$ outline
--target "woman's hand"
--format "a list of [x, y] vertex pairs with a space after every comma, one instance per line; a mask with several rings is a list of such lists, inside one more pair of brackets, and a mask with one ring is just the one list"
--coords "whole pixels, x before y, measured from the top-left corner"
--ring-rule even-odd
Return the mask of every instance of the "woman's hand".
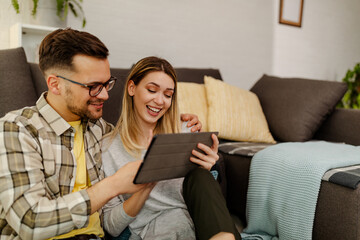
[[205, 154], [199, 152], [195, 150], [192, 151], [193, 156], [190, 157], [190, 161], [197, 164], [201, 167], [210, 171], [210, 170], [219, 158], [218, 154], [218, 148], [219, 142], [217, 136], [214, 134], [212, 134], [213, 144], [211, 147], [209, 147], [203, 144], [199, 143], [198, 143], [197, 147], [202, 150]]
[[187, 126], [188, 127], [192, 127], [191, 130], [191, 132], [201, 131], [202, 125], [198, 118], [198, 116], [194, 114], [182, 114], [180, 115], [181, 121], [185, 122], [188, 121]]

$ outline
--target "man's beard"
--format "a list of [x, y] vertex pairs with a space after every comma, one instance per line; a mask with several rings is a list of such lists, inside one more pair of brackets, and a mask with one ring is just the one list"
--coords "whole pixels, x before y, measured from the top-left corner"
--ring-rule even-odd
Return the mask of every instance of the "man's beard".
[[74, 105], [75, 101], [73, 99], [73, 94], [70, 89], [66, 89], [66, 93], [68, 97], [67, 97], [66, 101], [67, 107], [72, 113], [77, 115], [80, 116], [81, 119], [85, 119], [96, 120], [102, 117], [102, 109], [94, 110], [97, 112], [101, 112], [101, 114], [99, 115], [94, 116], [93, 114], [88, 108], [89, 105], [95, 103], [101, 103], [105, 102], [101, 100], [93, 101], [87, 101], [85, 105], [79, 107]]

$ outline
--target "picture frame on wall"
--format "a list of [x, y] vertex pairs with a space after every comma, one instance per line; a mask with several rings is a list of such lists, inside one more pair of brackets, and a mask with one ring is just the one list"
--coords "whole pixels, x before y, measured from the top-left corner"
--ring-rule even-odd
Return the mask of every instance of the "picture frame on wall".
[[302, 21], [303, 10], [304, 0], [280, 0], [280, 6], [279, 23], [298, 27], [301, 27]]

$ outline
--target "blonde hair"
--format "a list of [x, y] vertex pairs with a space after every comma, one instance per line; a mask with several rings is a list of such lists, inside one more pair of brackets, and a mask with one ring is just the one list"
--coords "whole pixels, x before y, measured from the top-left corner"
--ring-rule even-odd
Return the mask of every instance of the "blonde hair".
[[153, 134], [166, 133], [176, 133], [180, 132], [180, 117], [177, 104], [177, 80], [175, 71], [169, 62], [164, 59], [152, 56], [144, 58], [139, 61], [133, 66], [129, 75], [128, 75], [124, 89], [124, 95], [122, 103], [122, 111], [113, 133], [113, 138], [117, 134], [119, 134], [122, 140], [124, 146], [128, 153], [138, 159], [141, 155], [141, 151], [145, 148], [139, 144], [139, 137], [141, 134], [139, 123], [136, 117], [133, 101], [133, 97], [128, 94], [128, 87], [129, 81], [132, 80], [137, 86], [148, 73], [159, 71], [163, 72], [173, 79], [175, 88], [172, 97], [171, 105], [162, 117], [158, 121], [154, 130]]

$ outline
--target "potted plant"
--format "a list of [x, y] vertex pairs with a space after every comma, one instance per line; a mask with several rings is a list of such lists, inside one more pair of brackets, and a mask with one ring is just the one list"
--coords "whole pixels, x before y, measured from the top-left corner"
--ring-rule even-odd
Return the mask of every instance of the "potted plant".
[[347, 108], [360, 109], [360, 63], [357, 63], [354, 68], [353, 70], [348, 70], [345, 76], [342, 81], [346, 83], [348, 87], [348, 89], [341, 101], [338, 105], [338, 107]]
[[[86, 19], [82, 7], [82, 0], [55, 0], [56, 2], [56, 9], [57, 15], [61, 20], [65, 19], [69, 11], [69, 8], [72, 13], [73, 13], [75, 17], [80, 17], [82, 20], [82, 27], [85, 27], [86, 23]], [[33, 17], [37, 17], [36, 16], [38, 5], [38, 1], [40, 0], [32, 0], [33, 2], [33, 6], [31, 14]], [[18, 0], [11, 0], [13, 6], [16, 12], [16, 13], [20, 13], [20, 9], [19, 2]]]

